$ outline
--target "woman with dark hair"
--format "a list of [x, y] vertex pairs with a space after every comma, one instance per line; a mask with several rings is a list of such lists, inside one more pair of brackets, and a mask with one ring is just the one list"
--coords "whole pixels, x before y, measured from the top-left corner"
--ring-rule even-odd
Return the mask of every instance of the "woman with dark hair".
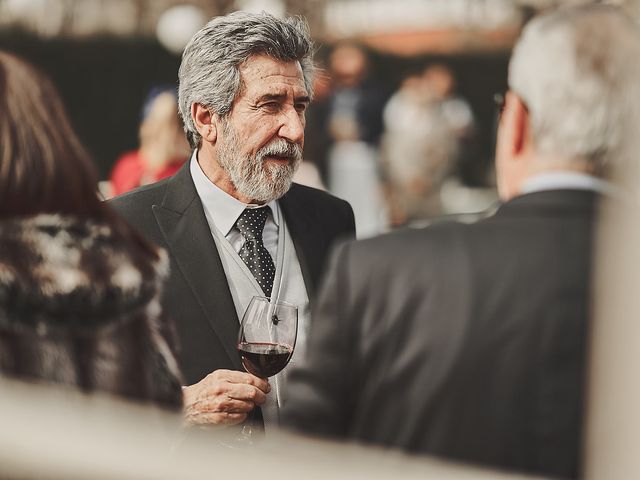
[[174, 409], [181, 408], [182, 396], [176, 360], [166, 339], [171, 337], [160, 308], [161, 287], [167, 274], [168, 260], [165, 253], [147, 242], [100, 200], [97, 194], [97, 177], [92, 163], [70, 126], [60, 99], [51, 82], [40, 72], [12, 55], [0, 51], [0, 373], [16, 378], [75, 386], [87, 392], [101, 391]]

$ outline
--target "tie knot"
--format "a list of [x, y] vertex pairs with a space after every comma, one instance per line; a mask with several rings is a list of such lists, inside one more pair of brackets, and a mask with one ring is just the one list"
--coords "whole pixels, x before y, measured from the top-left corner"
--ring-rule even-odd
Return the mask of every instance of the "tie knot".
[[246, 208], [239, 217], [236, 223], [237, 228], [246, 240], [257, 240], [262, 241], [262, 234], [269, 211], [269, 207], [263, 207], [259, 208]]

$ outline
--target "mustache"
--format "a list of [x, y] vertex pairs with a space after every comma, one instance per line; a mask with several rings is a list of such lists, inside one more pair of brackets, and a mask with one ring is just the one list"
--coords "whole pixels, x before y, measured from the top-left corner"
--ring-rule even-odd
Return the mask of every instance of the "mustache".
[[275, 156], [285, 158], [296, 161], [302, 159], [302, 149], [300, 145], [288, 142], [282, 139], [278, 139], [263, 147], [257, 152], [257, 156], [261, 159], [268, 156]]

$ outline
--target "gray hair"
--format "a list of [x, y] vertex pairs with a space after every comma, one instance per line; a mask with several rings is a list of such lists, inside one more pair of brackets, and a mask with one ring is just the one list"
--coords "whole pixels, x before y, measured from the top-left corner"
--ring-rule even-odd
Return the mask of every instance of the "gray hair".
[[230, 111], [234, 100], [242, 87], [239, 67], [250, 57], [259, 54], [266, 54], [277, 60], [300, 62], [307, 91], [311, 97], [314, 68], [312, 59], [313, 47], [307, 22], [299, 16], [281, 19], [266, 13], [256, 14], [238, 11], [228, 15], [215, 18], [194, 35], [184, 50], [179, 71], [179, 108], [189, 142], [193, 148], [199, 145], [201, 138], [191, 117], [191, 107], [195, 102], [204, 105], [222, 117], [226, 116]]
[[512, 56], [509, 69], [509, 86], [528, 106], [535, 149], [541, 154], [561, 156], [569, 162], [583, 165], [597, 174], [603, 174], [610, 159], [617, 159], [633, 139], [625, 129], [639, 125], [640, 89], [640, 33], [636, 24], [615, 7], [602, 5], [593, 5], [563, 9], [535, 18], [525, 28]]

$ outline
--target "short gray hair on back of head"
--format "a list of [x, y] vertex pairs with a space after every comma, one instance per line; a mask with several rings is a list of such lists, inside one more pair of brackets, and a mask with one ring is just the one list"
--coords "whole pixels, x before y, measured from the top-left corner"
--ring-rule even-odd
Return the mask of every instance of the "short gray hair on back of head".
[[190, 144], [194, 148], [199, 145], [201, 138], [191, 117], [191, 107], [195, 102], [203, 105], [224, 118], [230, 111], [234, 100], [242, 88], [239, 67], [252, 55], [265, 54], [277, 60], [286, 61], [300, 61], [307, 91], [311, 97], [314, 70], [313, 59], [313, 46], [307, 22], [300, 17], [292, 17], [281, 19], [267, 13], [256, 14], [238, 11], [228, 15], [214, 18], [193, 36], [183, 52], [179, 73], [179, 109]]
[[640, 33], [636, 24], [616, 7], [603, 5], [592, 5], [560, 9], [533, 19], [526, 27], [514, 50], [509, 67], [509, 86], [527, 104], [535, 149], [540, 154], [561, 157], [572, 163], [580, 164], [601, 175], [605, 173], [611, 161], [617, 162], [632, 140], [628, 130], [631, 121], [634, 126], [639, 125], [640, 95]]

